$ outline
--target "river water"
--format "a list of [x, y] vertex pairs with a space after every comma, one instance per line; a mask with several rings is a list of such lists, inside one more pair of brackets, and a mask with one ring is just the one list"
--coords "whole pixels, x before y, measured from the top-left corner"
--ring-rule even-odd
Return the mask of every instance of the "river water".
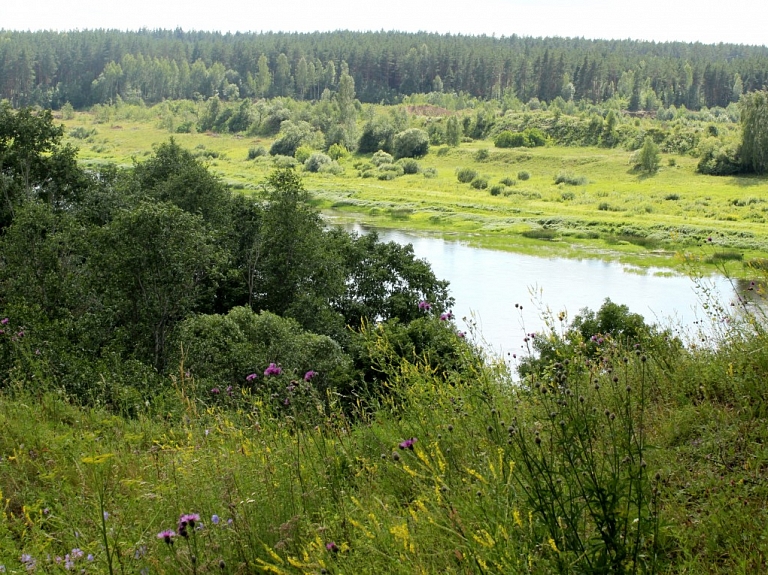
[[[475, 322], [473, 337], [497, 353], [515, 353], [523, 347], [523, 339], [527, 333], [544, 331], [547, 309], [555, 318], [561, 310], [567, 312], [569, 322], [582, 308], [599, 309], [606, 298], [629, 307], [630, 311], [643, 315], [647, 322], [671, 328], [685, 339], [693, 340], [701, 329], [711, 330], [712, 326], [703, 305], [719, 301], [727, 310], [736, 296], [737, 284], [721, 276], [712, 276], [700, 282], [681, 275], [669, 275], [668, 271], [659, 269], [630, 269], [621, 264], [589, 259], [544, 258], [473, 247], [465, 243], [400, 231], [377, 229], [381, 241], [393, 241], [401, 244], [412, 243], [416, 257], [428, 260], [438, 278], [448, 280], [455, 303], [454, 312], [458, 329], [469, 330], [468, 323]], [[349, 232], [366, 233], [368, 229], [358, 224], [344, 226]]]

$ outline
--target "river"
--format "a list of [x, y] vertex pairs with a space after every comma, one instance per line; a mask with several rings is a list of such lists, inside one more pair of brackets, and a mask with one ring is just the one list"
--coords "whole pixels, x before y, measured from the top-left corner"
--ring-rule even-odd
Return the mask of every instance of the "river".
[[[413, 245], [416, 256], [429, 261], [437, 277], [448, 280], [455, 303], [454, 312], [458, 329], [472, 331], [472, 336], [497, 353], [515, 353], [523, 347], [523, 339], [527, 333], [540, 332], [546, 328], [544, 319], [547, 309], [556, 317], [559, 312], [566, 311], [570, 321], [582, 308], [599, 309], [606, 298], [629, 307], [630, 311], [643, 315], [647, 322], [671, 328], [686, 340], [695, 340], [700, 329], [710, 334], [713, 326], [702, 305], [719, 301], [728, 310], [737, 290], [746, 288], [721, 276], [712, 276], [697, 282], [686, 276], [669, 274], [668, 270], [629, 268], [621, 264], [590, 259], [545, 258], [473, 247], [463, 242], [393, 230], [377, 229], [380, 240]], [[365, 234], [368, 229], [359, 224], [348, 224], [345, 229]]]

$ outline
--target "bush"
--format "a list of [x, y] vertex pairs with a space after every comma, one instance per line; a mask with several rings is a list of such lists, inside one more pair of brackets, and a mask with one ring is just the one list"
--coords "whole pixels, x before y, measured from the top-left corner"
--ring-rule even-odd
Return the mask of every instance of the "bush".
[[325, 166], [330, 165], [333, 161], [330, 156], [318, 152], [314, 152], [304, 162], [304, 168], [306, 171], [315, 173], [320, 171]]
[[526, 139], [522, 133], [514, 133], [508, 130], [504, 130], [498, 134], [494, 140], [495, 147], [502, 148], [527, 147]]
[[263, 146], [259, 146], [257, 147], [253, 147], [249, 148], [248, 153], [248, 160], [253, 160], [260, 157], [267, 155], [267, 149]]
[[474, 154], [473, 158], [474, 156], [475, 161], [482, 162], [486, 161], [489, 159], [490, 155], [488, 150], [484, 148], [477, 150]]
[[588, 182], [587, 178], [583, 176], [577, 176], [570, 172], [564, 171], [557, 174], [554, 179], [555, 184], [559, 184], [562, 183], [575, 186], [582, 185], [586, 185]]
[[428, 153], [429, 147], [429, 136], [425, 131], [417, 128], [411, 128], [395, 135], [393, 146], [393, 150], [395, 158], [419, 158], [424, 156]]
[[477, 172], [470, 168], [461, 168], [457, 170], [457, 178], [460, 183], [469, 183], [477, 177]]
[[374, 153], [371, 159], [371, 163], [375, 166], [379, 166], [383, 164], [390, 164], [394, 162], [393, 156], [386, 152], [381, 150]]
[[517, 178], [522, 181], [524, 181], [528, 180], [531, 176], [531, 174], [527, 171], [521, 171], [519, 172], [518, 173]]
[[395, 164], [383, 164], [378, 167], [377, 172], [377, 176], [379, 180], [390, 180], [394, 179], [403, 175], [405, 173], [401, 165]]
[[436, 178], [438, 175], [437, 169], [433, 167], [429, 167], [429, 168], [424, 169], [422, 173], [425, 178]]
[[500, 181], [500, 183], [506, 186], [511, 187], [516, 185], [517, 181], [516, 180], [509, 177], [506, 177]]
[[490, 189], [490, 194], [493, 196], [497, 196], [503, 193], [505, 189], [505, 185], [498, 184], [493, 186]]
[[349, 152], [346, 147], [338, 143], [333, 143], [328, 150], [328, 154], [333, 160], [337, 160], [345, 158], [349, 156]]
[[306, 145], [302, 145], [297, 148], [294, 154], [295, 159], [301, 164], [305, 164], [307, 160], [314, 152], [312, 148]]
[[414, 159], [410, 158], [400, 158], [395, 164], [402, 167], [404, 174], [416, 174], [420, 172], [420, 166], [418, 162]]
[[281, 169], [288, 168], [293, 168], [299, 165], [298, 161], [294, 157], [290, 156], [276, 155], [273, 158], [273, 165], [277, 168]]
[[488, 186], [488, 179], [480, 176], [476, 176], [470, 183], [470, 186], [474, 189], [486, 189]]

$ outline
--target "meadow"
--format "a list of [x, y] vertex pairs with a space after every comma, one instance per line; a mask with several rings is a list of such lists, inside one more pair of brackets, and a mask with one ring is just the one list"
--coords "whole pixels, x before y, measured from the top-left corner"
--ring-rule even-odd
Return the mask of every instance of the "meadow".
[[[452, 237], [480, 246], [545, 256], [584, 257], [614, 260], [645, 267], [658, 266], [681, 269], [692, 261], [719, 268], [727, 263], [729, 275], [752, 276], [751, 268], [761, 266], [768, 251], [768, 234], [765, 227], [768, 183], [764, 177], [748, 175], [713, 176], [696, 173], [697, 158], [689, 154], [662, 153], [658, 172], [649, 176], [633, 168], [631, 152], [621, 148], [549, 146], [533, 148], [498, 149], [491, 140], [472, 140], [455, 147], [432, 146], [427, 156], [419, 160], [419, 172], [387, 180], [362, 176], [370, 164], [371, 155], [349, 155], [337, 159], [344, 173], [303, 173], [304, 181], [319, 207], [329, 215], [383, 227], [406, 229]], [[234, 189], [255, 190], [274, 167], [274, 158], [265, 154], [249, 160], [249, 150], [269, 148], [274, 138], [222, 133], [171, 133], [163, 106], [147, 108], [125, 105], [79, 113], [64, 121], [70, 142], [80, 149], [79, 158], [83, 164], [115, 163], [126, 167], [150, 154], [154, 146], [171, 138], [206, 162], [211, 170]], [[458, 170], [473, 170], [486, 187], [478, 189], [457, 180]]]

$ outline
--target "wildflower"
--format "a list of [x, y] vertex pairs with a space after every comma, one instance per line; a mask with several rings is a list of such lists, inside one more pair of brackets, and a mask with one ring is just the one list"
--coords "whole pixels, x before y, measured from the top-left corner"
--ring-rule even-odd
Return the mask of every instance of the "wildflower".
[[215, 525], [218, 525], [220, 521], [220, 519], [218, 515], [217, 514], [213, 514], [211, 518], [211, 522]]
[[92, 562], [96, 559], [95, 558], [93, 554], [88, 554], [87, 558], [87, 561]]
[[211, 389], [211, 393], [215, 395], [217, 395], [220, 393], [220, 389], [217, 387], [215, 387]]
[[330, 552], [335, 553], [339, 551], [339, 548], [336, 543], [331, 541], [331, 542], [326, 543], [325, 548]]
[[254, 381], [257, 377], [257, 375], [256, 373], [252, 373], [246, 377], [246, 381], [250, 382]]
[[83, 557], [84, 553], [81, 549], [77, 548], [73, 548], [70, 554], [73, 559], [78, 559]]
[[5, 325], [7, 325], [9, 322], [9, 317], [8, 319], [7, 317], [1, 320], [0, 319], [0, 324]]
[[431, 309], [431, 305], [428, 301], [423, 300], [419, 302], [418, 306], [419, 310], [426, 311], [432, 310]]
[[103, 511], [103, 518], [105, 521], [108, 520], [109, 516], [109, 512], [105, 511]]
[[173, 530], [167, 529], [157, 534], [157, 539], [162, 539], [165, 543], [169, 545], [173, 543], [172, 538], [176, 536], [176, 534]]
[[278, 375], [282, 374], [282, 368], [281, 368], [274, 363], [270, 363], [268, 367], [264, 372], [264, 376], [266, 377], [267, 376]]
[[442, 313], [439, 318], [442, 321], [447, 321], [451, 319], [453, 319], [454, 316], [451, 310], [448, 312]]
[[466, 337], [466, 333], [462, 331], [458, 331], [457, 335], [458, 335], [459, 338], [464, 338]]
[[232, 396], [233, 388], [230, 384], [228, 387], [227, 385], [226, 391], [227, 395], [231, 397]]
[[186, 533], [182, 533], [182, 531], [186, 531], [186, 527], [195, 528], [195, 523], [200, 521], [200, 517], [199, 514], [185, 514], [180, 517], [179, 522], [179, 534], [186, 537]]
[[285, 398], [283, 403], [285, 407], [290, 405], [290, 400], [289, 398]]
[[413, 450], [413, 446], [417, 440], [414, 436], [413, 438], [408, 439], [403, 441], [404, 442], [399, 443], [399, 448], [404, 450], [405, 449], [409, 449]]
[[304, 381], [308, 382], [313, 378], [318, 375], [318, 372], [317, 372], [313, 370], [310, 370], [305, 373], [304, 377]]

